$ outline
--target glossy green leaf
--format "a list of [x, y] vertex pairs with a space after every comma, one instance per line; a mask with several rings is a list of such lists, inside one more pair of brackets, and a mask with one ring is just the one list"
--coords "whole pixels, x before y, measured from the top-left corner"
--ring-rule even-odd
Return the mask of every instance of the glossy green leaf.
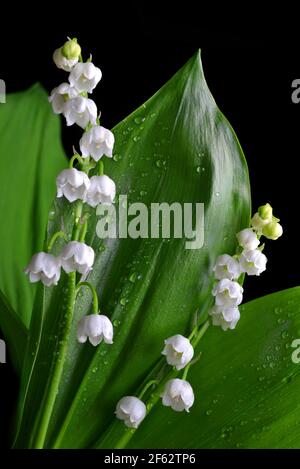
[[[224, 333], [220, 328], [211, 326], [198, 347], [202, 352], [201, 360], [191, 369], [188, 379], [193, 386], [196, 397], [195, 403], [189, 414], [182, 415], [158, 404], [140, 427], [130, 442], [129, 447], [136, 448], [299, 448], [300, 440], [300, 404], [299, 399], [300, 375], [300, 286], [249, 302], [241, 307], [241, 319], [235, 330]], [[298, 342], [293, 343], [296, 338]]]
[[[91, 447], [114, 418], [114, 409], [118, 398], [135, 390], [160, 356], [164, 338], [174, 333], [188, 331], [196, 309], [211, 298], [212, 278], [211, 271], [217, 255], [224, 252], [234, 252], [236, 244], [235, 233], [249, 224], [250, 208], [250, 194], [247, 167], [242, 151], [231, 127], [216, 106], [204, 79], [200, 57], [197, 53], [161, 90], [114, 129], [116, 140], [114, 160], [105, 160], [105, 172], [117, 182], [118, 194], [127, 194], [129, 203], [140, 201], [148, 205], [154, 202], [205, 203], [205, 227], [204, 246], [200, 249], [185, 249], [186, 239], [98, 239], [94, 232], [97, 219], [94, 210], [89, 220], [87, 243], [92, 245], [97, 255], [90, 281], [97, 287], [102, 312], [110, 316], [115, 328], [114, 344], [110, 346], [102, 344], [95, 349], [88, 344], [78, 345], [76, 338], [77, 319], [90, 312], [91, 295], [85, 290], [77, 301], [70, 336], [65, 339], [66, 315], [66, 299], [69, 293], [66, 275], [58, 287], [46, 290], [38, 296], [30, 333], [30, 341], [25, 364], [19, 410], [19, 429], [16, 447]], [[70, 231], [74, 208], [64, 201], [55, 201], [48, 235], [61, 228]], [[49, 405], [54, 373], [63, 364], [63, 369], [54, 405]], [[61, 363], [58, 353], [67, 344], [67, 358]], [[46, 430], [46, 440], [41, 436]], [[55, 249], [60, 250], [61, 241]]]
[[7, 300], [0, 290], [0, 328], [2, 332], [5, 337], [6, 343], [8, 347], [10, 358], [14, 367], [18, 373], [20, 375], [24, 357], [24, 351], [26, 350], [27, 336], [27, 330], [16, 314], [11, 308]]
[[55, 178], [60, 169], [66, 164], [63, 150], [59, 137], [59, 118], [53, 115], [47, 99], [47, 95], [40, 85], [35, 85], [27, 91], [8, 95], [6, 104], [0, 104], [0, 160], [1, 164], [0, 183], [0, 208], [2, 219], [0, 226], [0, 236], [1, 240], [0, 253], [1, 262], [0, 269], [0, 288], [5, 295], [12, 308], [25, 325], [29, 325], [35, 291], [29, 284], [23, 270], [33, 253], [42, 248], [47, 217], [55, 192]]

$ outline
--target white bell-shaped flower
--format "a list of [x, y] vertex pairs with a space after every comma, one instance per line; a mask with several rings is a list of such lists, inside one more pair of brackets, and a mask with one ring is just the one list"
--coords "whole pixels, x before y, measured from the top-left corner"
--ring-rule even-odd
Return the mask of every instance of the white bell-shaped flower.
[[63, 113], [66, 119], [67, 126], [71, 126], [75, 123], [82, 128], [85, 129], [89, 123], [95, 125], [97, 117], [97, 108], [95, 102], [92, 100], [82, 96], [77, 96], [66, 101], [63, 111]]
[[220, 326], [225, 331], [229, 329], [233, 330], [236, 326], [236, 325], [240, 318], [240, 313], [238, 308], [236, 307], [225, 308], [217, 306], [213, 306], [215, 307], [211, 309], [209, 313], [212, 317], [212, 321], [213, 325]]
[[108, 157], [112, 157], [112, 153], [114, 144], [114, 137], [113, 133], [109, 130], [101, 126], [96, 125], [84, 133], [80, 141], [80, 149], [83, 157], [91, 156], [96, 162], [104, 155]]
[[78, 322], [77, 336], [79, 343], [85, 343], [89, 339], [90, 343], [95, 347], [103, 341], [108, 344], [113, 344], [113, 326], [110, 320], [107, 316], [98, 314], [90, 314], [92, 315], [85, 316]]
[[117, 418], [123, 421], [126, 426], [130, 428], [137, 428], [145, 417], [146, 415], [146, 407], [143, 401], [134, 396], [124, 396], [117, 404], [115, 413]]
[[258, 238], [257, 239], [257, 234], [250, 228], [246, 228], [241, 231], [236, 235], [240, 246], [247, 250], [253, 250], [257, 248], [260, 242]]
[[165, 345], [164, 350], [163, 348], [162, 354], [166, 356], [167, 363], [172, 366], [175, 366], [177, 370], [184, 368], [192, 359], [194, 355], [194, 350], [188, 338], [185, 337], [179, 334], [178, 334], [169, 338], [164, 341]]
[[66, 101], [70, 98], [75, 98], [78, 94], [78, 93], [70, 84], [66, 83], [62, 83], [57, 87], [52, 90], [50, 95], [48, 99], [49, 101], [52, 105], [53, 111], [55, 114], [59, 114], [63, 113]]
[[266, 270], [267, 257], [258, 249], [254, 250], [244, 250], [241, 255], [240, 259], [240, 263], [243, 271], [250, 275], [254, 275], [259, 276], [262, 272]]
[[56, 178], [57, 194], [58, 198], [65, 196], [71, 203], [79, 199], [84, 201], [86, 193], [90, 186], [90, 181], [86, 173], [73, 168], [63, 170]]
[[66, 273], [74, 272], [76, 271], [86, 276], [92, 268], [94, 262], [95, 254], [93, 249], [89, 246], [84, 243], [75, 241], [69, 241], [62, 249], [60, 255], [62, 266]]
[[240, 276], [241, 272], [240, 266], [238, 261], [231, 256], [226, 254], [225, 254], [218, 257], [215, 265], [213, 269], [216, 278], [220, 280], [226, 278], [230, 280], [236, 279]]
[[91, 62], [86, 63], [79, 63], [74, 66], [69, 76], [69, 80], [71, 85], [75, 87], [80, 93], [83, 92], [92, 93], [93, 90], [97, 85], [101, 79], [102, 75], [102, 71]]
[[33, 256], [29, 264], [24, 271], [29, 277], [30, 282], [34, 283], [40, 281], [46, 286], [56, 285], [60, 279], [61, 267], [61, 263], [60, 259], [50, 254], [43, 252], [39, 252]]
[[242, 297], [243, 289], [237, 282], [232, 281], [228, 279], [222, 279], [215, 285], [212, 291], [213, 296], [215, 296], [216, 305], [226, 308], [234, 307], [239, 305], [242, 301], [243, 295]]
[[90, 206], [95, 207], [99, 204], [103, 204], [108, 205], [112, 204], [114, 200], [116, 192], [116, 187], [114, 181], [105, 175], [100, 176], [92, 176], [90, 179], [90, 186], [86, 194], [85, 200]]
[[63, 55], [62, 50], [62, 48], [59, 48], [54, 51], [53, 56], [53, 60], [56, 66], [60, 69], [70, 72], [73, 68], [78, 62], [78, 57], [69, 59]]
[[162, 396], [162, 402], [164, 406], [169, 406], [174, 410], [179, 412], [184, 410], [188, 412], [190, 408], [194, 402], [194, 393], [192, 387], [189, 382], [181, 379], [170, 379], [166, 384]]

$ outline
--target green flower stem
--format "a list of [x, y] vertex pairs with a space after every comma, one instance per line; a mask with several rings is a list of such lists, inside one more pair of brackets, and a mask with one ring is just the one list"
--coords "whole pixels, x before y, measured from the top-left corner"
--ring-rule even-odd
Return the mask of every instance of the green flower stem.
[[210, 325], [210, 321], [208, 319], [201, 327], [198, 332], [195, 336], [191, 342], [192, 345], [194, 349], [195, 349], [201, 339], [204, 335]]
[[104, 164], [102, 160], [99, 160], [98, 167], [98, 175], [100, 176], [104, 175]]
[[50, 240], [50, 241], [47, 247], [47, 252], [50, 252], [54, 244], [58, 238], [62, 238], [66, 241], [68, 241], [68, 237], [67, 234], [62, 231], [57, 231], [59, 232], [54, 233]]
[[80, 200], [78, 200], [76, 204], [75, 215], [75, 220], [73, 228], [72, 236], [72, 240], [78, 241], [81, 229], [81, 218], [83, 206], [83, 202]]
[[181, 379], [184, 380], [186, 380], [188, 372], [190, 368], [192, 363], [190, 362], [185, 368]]
[[79, 242], [84, 242], [87, 230], [88, 224], [86, 219], [82, 227], [79, 238]]
[[[66, 304], [62, 312], [63, 316], [65, 319], [65, 326], [62, 335], [57, 343], [57, 347], [52, 375], [50, 379], [48, 387], [42, 403], [40, 418], [38, 422], [38, 426], [33, 440], [32, 447], [36, 449], [40, 449], [44, 448], [46, 437], [56, 398], [58, 393], [64, 366], [66, 354], [67, 353], [68, 341], [72, 323], [76, 297], [76, 272], [72, 272], [68, 274], [67, 287], [67, 293]], [[83, 206], [83, 201], [78, 201], [76, 205], [74, 225], [73, 224], [72, 240], [77, 241], [79, 237], [81, 226], [81, 218]]]
[[33, 443], [32, 447], [36, 449], [40, 449], [44, 448], [45, 441], [49, 424], [53, 410], [60, 383], [66, 356], [69, 335], [71, 327], [76, 296], [76, 290], [75, 286], [76, 278], [76, 272], [73, 272], [68, 275], [68, 285], [67, 302], [63, 313], [66, 319], [66, 323], [63, 332], [63, 336], [58, 343], [57, 357], [55, 359], [54, 369], [46, 394], [42, 403], [42, 409], [43, 409]]
[[81, 287], [85, 286], [89, 288], [92, 294], [93, 300], [93, 312], [97, 315], [100, 311], [98, 302], [98, 298], [97, 293], [95, 289], [92, 284], [86, 281], [84, 281], [79, 283], [78, 283], [76, 287], [76, 293], [78, 292]]
[[143, 388], [141, 392], [139, 393], [137, 397], [140, 399], [142, 399], [142, 398], [150, 387], [156, 384], [158, 384], [158, 381], [156, 380], [150, 380]]
[[[105, 435], [100, 442], [100, 447], [107, 448], [122, 449], [126, 448], [129, 442], [137, 429], [130, 429], [120, 425], [120, 421], [117, 421], [112, 423]], [[148, 381], [139, 395], [139, 398], [144, 395], [151, 385], [158, 383], [156, 389], [152, 391], [149, 399], [145, 402], [147, 411], [146, 416], [149, 414], [160, 398], [163, 392], [166, 382], [177, 377], [181, 371], [170, 367], [167, 373], [160, 381], [156, 380]], [[208, 319], [199, 329], [195, 328], [195, 332], [193, 329], [193, 339], [191, 343], [195, 347], [204, 335], [210, 325], [210, 321]], [[193, 362], [191, 362], [185, 371], [182, 379], [185, 379], [188, 371]]]
[[74, 161], [76, 160], [82, 165], [84, 165], [85, 164], [83, 158], [78, 154], [76, 152], [70, 160], [69, 163], [69, 167], [70, 169], [73, 168]]

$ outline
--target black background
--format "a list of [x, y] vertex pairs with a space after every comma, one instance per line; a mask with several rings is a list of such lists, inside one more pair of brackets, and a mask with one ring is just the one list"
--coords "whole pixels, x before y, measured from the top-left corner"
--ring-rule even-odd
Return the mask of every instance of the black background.
[[[3, 15], [0, 34], [0, 78], [5, 80], [8, 93], [23, 90], [39, 80], [48, 91], [66, 79], [66, 74], [55, 67], [51, 59], [54, 49], [63, 44], [67, 36], [77, 37], [85, 55], [93, 53], [93, 61], [103, 71], [103, 78], [93, 96], [102, 112], [101, 121], [105, 127], [111, 128], [152, 95], [201, 47], [205, 77], [219, 107], [229, 120], [236, 132], [246, 156], [249, 167], [252, 191], [253, 208], [267, 202], [271, 203], [284, 228], [284, 236], [276, 242], [268, 241], [265, 253], [269, 259], [267, 271], [259, 278], [246, 279], [244, 301], [298, 284], [298, 228], [299, 146], [300, 104], [291, 103], [292, 80], [300, 77], [300, 55], [297, 48], [297, 13], [291, 8], [287, 22], [277, 17], [271, 8], [265, 16], [257, 7], [244, 5], [238, 9], [228, 10], [226, 15], [215, 3], [209, 14], [202, 9], [203, 4], [199, 2], [191, 8], [186, 2], [177, 9], [162, 9], [162, 5], [137, 7], [133, 4], [121, 9], [115, 5], [104, 9], [102, 4], [78, 4], [77, 21], [69, 19], [69, 12], [54, 4], [48, 10], [44, 5], [32, 11], [28, 4], [14, 16], [14, 21], [10, 20], [12, 12]], [[10, 419], [17, 392], [17, 383], [9, 364], [1, 365], [0, 420], [3, 431], [0, 444], [7, 444], [7, 428], [3, 422]], [[66, 153], [71, 154], [73, 143], [78, 140], [75, 129], [63, 126], [62, 133]]]

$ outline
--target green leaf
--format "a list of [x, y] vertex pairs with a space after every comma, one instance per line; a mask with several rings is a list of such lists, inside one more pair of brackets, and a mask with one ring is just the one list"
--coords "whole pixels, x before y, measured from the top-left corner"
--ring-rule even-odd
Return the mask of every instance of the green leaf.
[[292, 361], [292, 352], [300, 359], [300, 341], [292, 346], [294, 340], [300, 338], [300, 287], [296, 287], [249, 302], [241, 307], [241, 320], [234, 331], [223, 332], [220, 328], [211, 326], [199, 345], [202, 355], [201, 360], [192, 367], [188, 379], [191, 383], [195, 392], [196, 400], [189, 414], [182, 415], [164, 407], [159, 403], [140, 427], [130, 442], [129, 447], [136, 448], [299, 448], [300, 438], [300, 405], [299, 398], [300, 376], [300, 364]]
[[[119, 194], [129, 194], [129, 203], [140, 201], [148, 205], [154, 202], [205, 203], [204, 246], [200, 249], [185, 249], [186, 239], [140, 239], [124, 238], [101, 240], [95, 235], [96, 215], [92, 210], [86, 242], [94, 247], [96, 260], [89, 280], [96, 286], [100, 300], [101, 311], [111, 317], [115, 328], [114, 344], [110, 346], [102, 343], [96, 349], [88, 344], [79, 345], [76, 339], [77, 321], [91, 310], [91, 295], [86, 289], [78, 299], [69, 337], [65, 337], [66, 325], [66, 297], [71, 294], [65, 275], [58, 287], [44, 290], [44, 294], [38, 297], [34, 312], [20, 398], [18, 447], [72, 447], [79, 448], [92, 446], [113, 419], [116, 402], [124, 395], [136, 389], [160, 356], [164, 338], [178, 332], [185, 333], [189, 331], [196, 309], [211, 300], [212, 269], [216, 256], [225, 252], [234, 253], [236, 245], [235, 233], [249, 224], [250, 210], [250, 194], [247, 167], [241, 148], [232, 129], [216, 105], [204, 79], [200, 57], [197, 53], [162, 89], [115, 128], [116, 146], [114, 160], [105, 161], [105, 172], [116, 181]], [[74, 208], [65, 201], [57, 200], [54, 205], [55, 218], [49, 222], [48, 236], [63, 227], [70, 233]], [[67, 352], [64, 361], [60, 353], [67, 343]], [[58, 253], [62, 244], [61, 240], [56, 247]], [[62, 365], [63, 373], [56, 373]], [[53, 404], [53, 390], [57, 393]], [[56, 389], [58, 375], [60, 384]]]
[[1, 244], [0, 249], [1, 266], [0, 287], [13, 309], [26, 326], [28, 326], [32, 309], [35, 289], [28, 281], [23, 271], [33, 253], [42, 249], [46, 222], [50, 206], [55, 193], [55, 177], [65, 164], [64, 152], [58, 136], [60, 131], [58, 117], [53, 115], [45, 92], [40, 85], [35, 85], [27, 91], [8, 95], [6, 104], [0, 104], [0, 160], [1, 164], [0, 185], [0, 209], [2, 220], [0, 227]]
[[26, 348], [27, 336], [27, 330], [15, 313], [11, 308], [2, 292], [0, 290], [0, 328], [5, 337], [6, 342], [8, 346], [10, 357], [13, 365], [19, 376], [20, 375], [24, 357], [24, 352]]

